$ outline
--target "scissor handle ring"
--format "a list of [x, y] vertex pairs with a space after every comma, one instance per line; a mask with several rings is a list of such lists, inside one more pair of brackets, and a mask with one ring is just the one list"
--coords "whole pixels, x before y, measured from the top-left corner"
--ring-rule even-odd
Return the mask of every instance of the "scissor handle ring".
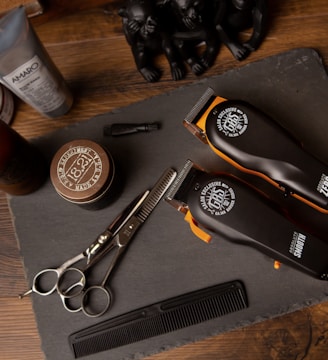
[[[66, 268], [61, 274], [58, 279], [56, 287], [59, 295], [63, 298], [72, 298], [80, 295], [85, 288], [86, 280], [85, 274], [80, 269], [74, 268]], [[70, 279], [70, 278], [74, 272], [77, 273], [79, 280], [74, 279]]]
[[[33, 283], [32, 288], [33, 292], [43, 296], [47, 296], [51, 294], [56, 290], [58, 279], [59, 273], [57, 269], [44, 269], [36, 274], [33, 279]], [[55, 273], [56, 275], [56, 280], [53, 286], [53, 287], [48, 290], [44, 290], [40, 284], [41, 278], [48, 273]]]
[[74, 306], [73, 301], [75, 300], [73, 297], [69, 298], [65, 297], [60, 295], [61, 300], [64, 307], [67, 311], [72, 313], [76, 313], [82, 310], [81, 302], [82, 294], [77, 295], [75, 296], [81, 299], [80, 300], [77, 306]]
[[[112, 303], [112, 294], [103, 286], [99, 285], [95, 285], [88, 288], [84, 293], [82, 299], [82, 310], [85, 315], [89, 317], [98, 317], [104, 314], [110, 307]], [[98, 309], [92, 308], [92, 302], [97, 302], [101, 301], [100, 310]], [[106, 296], [99, 296], [99, 291], [103, 293], [101, 294]]]

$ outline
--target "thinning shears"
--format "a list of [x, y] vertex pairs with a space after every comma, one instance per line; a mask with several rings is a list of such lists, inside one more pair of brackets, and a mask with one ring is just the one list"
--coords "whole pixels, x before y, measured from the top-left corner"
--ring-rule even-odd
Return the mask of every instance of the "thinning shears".
[[[120, 224], [122, 225], [123, 219], [128, 220], [135, 210], [149, 193], [147, 190], [140, 198], [140, 196], [135, 200], [109, 225], [107, 229], [98, 236], [95, 241], [90, 244], [86, 249], [77, 255], [67, 260], [57, 268], [46, 268], [37, 273], [34, 277], [31, 289], [18, 296], [22, 298], [34, 292], [42, 296], [48, 296], [57, 290], [58, 286], [58, 281], [62, 274], [66, 272], [72, 265], [76, 264], [82, 260], [86, 260], [86, 264], [83, 270], [83, 272], [87, 270], [92, 266], [99, 261], [102, 256], [109, 251], [108, 244], [109, 246], [109, 241], [117, 231], [114, 229]], [[62, 296], [69, 297], [73, 296], [73, 288], [71, 288], [68, 294]], [[121, 229], [119, 225], [118, 230]]]
[[[40, 295], [45, 296], [49, 295], [56, 291], [61, 297], [64, 307], [71, 312], [76, 312], [81, 310], [88, 316], [94, 317], [102, 315], [107, 311], [111, 304], [112, 295], [106, 288], [106, 284], [108, 279], [123, 253], [136, 232], [145, 221], [158, 203], [174, 180], [176, 173], [173, 169], [169, 168], [162, 175], [151, 191], [147, 191], [135, 199], [108, 227], [105, 231], [101, 233], [93, 243], [81, 253], [66, 261], [59, 267], [55, 269], [45, 269], [36, 274], [33, 279], [32, 288], [20, 296], [21, 298], [34, 292]], [[112, 260], [100, 285], [92, 286], [86, 289], [86, 272], [108, 253], [117, 247], [117, 251]], [[82, 298], [78, 306], [71, 306], [71, 300], [81, 296]], [[82, 260], [86, 260], [85, 266], [81, 269], [72, 266]], [[50, 286], [49, 275], [55, 275], [55, 282], [53, 278]]]

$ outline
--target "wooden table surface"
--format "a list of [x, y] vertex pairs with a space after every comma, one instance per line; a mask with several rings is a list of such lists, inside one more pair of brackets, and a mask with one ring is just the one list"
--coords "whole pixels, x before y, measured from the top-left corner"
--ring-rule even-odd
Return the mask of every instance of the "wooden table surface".
[[[94, 116], [174, 89], [195, 82], [199, 79], [189, 72], [184, 80], [175, 83], [171, 78], [166, 60], [161, 55], [156, 61], [163, 70], [163, 76], [160, 82], [150, 84], [144, 81], [135, 68], [130, 49], [125, 40], [117, 11], [123, 2], [111, 1], [105, 8], [106, 0], [79, 0], [64, 1], [51, 1], [44, 15], [32, 19], [35, 28], [48, 51], [68, 82], [74, 93], [75, 101], [73, 109], [65, 116], [56, 120], [46, 119], [21, 101], [16, 101], [16, 113], [12, 126], [26, 138], [38, 136], [73, 123], [86, 120]], [[272, 359], [283, 360], [300, 359], [323, 360], [327, 359], [328, 349], [328, 302], [270, 320], [152, 356], [148, 360], [178, 359], [267, 360]], [[5, 193], [0, 192], [0, 357], [7, 360], [37, 360], [43, 358], [40, 341], [35, 322], [30, 299], [19, 300], [17, 294], [25, 290], [27, 286]], [[226, 48], [222, 48], [213, 67], [206, 72], [200, 79], [227, 71], [278, 53], [301, 47], [310, 47], [319, 51], [325, 63], [328, 64], [328, 0], [270, 0], [270, 27], [263, 45], [245, 61], [241, 62], [234, 60]]]

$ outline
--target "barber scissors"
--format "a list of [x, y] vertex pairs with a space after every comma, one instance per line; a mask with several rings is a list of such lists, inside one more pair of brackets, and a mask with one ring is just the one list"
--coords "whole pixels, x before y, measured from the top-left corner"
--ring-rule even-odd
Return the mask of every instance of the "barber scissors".
[[[111, 250], [110, 241], [133, 214], [145, 199], [149, 193], [149, 190], [139, 196], [126, 207], [120, 215], [116, 217], [114, 221], [108, 226], [106, 230], [99, 235], [94, 242], [93, 242], [83, 251], [77, 255], [65, 261], [62, 265], [57, 268], [51, 268], [43, 269], [34, 276], [31, 289], [18, 296], [22, 298], [34, 292], [42, 296], [48, 296], [57, 290], [58, 286], [58, 282], [62, 274], [69, 270], [72, 265], [76, 264], [82, 260], [86, 259], [86, 264], [83, 269], [83, 273], [97, 263], [107, 252]], [[85, 281], [85, 277], [83, 277], [80, 283], [66, 289], [66, 295], [63, 290], [60, 296], [67, 297], [72, 297], [78, 294], [73, 290], [79, 286], [83, 286], [83, 281]]]
[[[102, 233], [98, 237], [88, 248], [81, 253], [65, 262], [58, 269], [45, 269], [36, 274], [33, 280], [32, 288], [20, 296], [21, 298], [34, 292], [44, 296], [49, 295], [55, 291], [59, 294], [66, 310], [73, 312], [77, 312], [82, 310], [85, 315], [92, 317], [100, 316], [106, 312], [112, 303], [112, 296], [110, 291], [106, 287], [107, 281], [130, 241], [140, 227], [146, 220], [156, 206], [176, 177], [176, 171], [170, 168], [164, 172], [151, 191], [147, 191], [133, 201], [113, 223]], [[103, 279], [99, 285], [93, 285], [86, 289], [86, 272], [106, 254], [116, 248], [117, 250], [109, 266]], [[50, 288], [45, 289], [40, 283], [46, 274], [55, 274], [56, 278], [55, 284]], [[86, 259], [86, 264], [82, 270], [71, 266], [83, 259]], [[79, 305], [74, 307], [70, 304], [72, 299], [75, 300], [80, 297]]]

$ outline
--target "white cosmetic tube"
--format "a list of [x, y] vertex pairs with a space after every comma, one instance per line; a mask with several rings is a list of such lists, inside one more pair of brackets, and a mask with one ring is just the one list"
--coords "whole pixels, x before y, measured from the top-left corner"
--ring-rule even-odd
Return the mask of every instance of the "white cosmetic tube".
[[26, 15], [25, 8], [21, 6], [7, 13], [4, 17], [0, 19], [0, 82], [20, 98], [46, 117], [51, 118], [59, 117], [68, 112], [72, 105], [73, 101], [73, 97], [62, 76], [39, 39]]

